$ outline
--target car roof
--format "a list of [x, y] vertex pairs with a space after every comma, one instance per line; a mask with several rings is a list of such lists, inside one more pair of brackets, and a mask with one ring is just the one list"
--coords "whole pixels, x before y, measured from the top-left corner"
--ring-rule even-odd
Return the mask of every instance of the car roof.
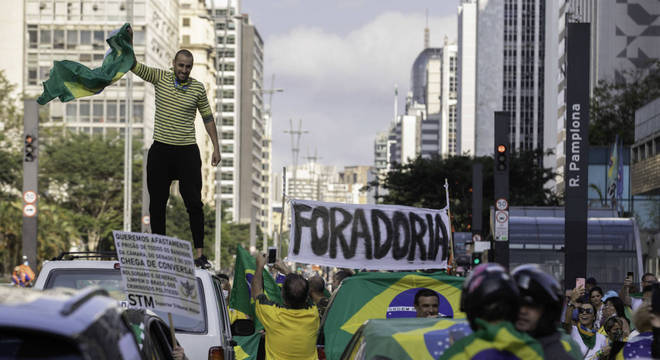
[[18, 288], [0, 288], [0, 311], [3, 315], [0, 319], [0, 327], [7, 327], [38, 331], [44, 331], [65, 336], [73, 337], [82, 332], [87, 328], [100, 316], [108, 311], [119, 311], [116, 305], [116, 300], [109, 297], [106, 291], [97, 287], [90, 287], [79, 291], [62, 288], [39, 291], [34, 289]]
[[[46, 273], [53, 269], [88, 269], [92, 268], [105, 269], [115, 269], [115, 264], [119, 264], [119, 260], [84, 260], [75, 259], [71, 260], [52, 260], [43, 262], [41, 273]], [[199, 268], [195, 268], [195, 276], [202, 276], [206, 274], [211, 276], [215, 276], [214, 273], [208, 270]]]

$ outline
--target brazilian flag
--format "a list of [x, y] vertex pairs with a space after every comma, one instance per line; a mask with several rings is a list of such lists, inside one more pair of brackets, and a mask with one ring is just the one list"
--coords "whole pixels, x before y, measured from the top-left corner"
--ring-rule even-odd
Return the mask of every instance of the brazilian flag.
[[490, 324], [478, 318], [476, 321], [480, 329], [458, 341], [442, 354], [441, 360], [487, 359], [498, 359], [543, 360], [543, 351], [541, 345], [533, 338], [525, 333], [518, 332], [510, 322], [503, 321], [497, 324]]
[[356, 358], [357, 352], [361, 351], [364, 355], [363, 359], [371, 359], [382, 358], [408, 360], [435, 360], [449, 347], [456, 341], [466, 336], [472, 332], [467, 321], [450, 319], [433, 319], [399, 318], [397, 319], [378, 319], [370, 320], [358, 330], [347, 350], [350, 359]]
[[443, 272], [430, 273], [412, 272], [362, 272], [344, 280], [333, 296], [325, 314], [322, 327], [326, 354], [328, 360], [338, 360], [353, 335], [366, 320], [377, 319], [410, 318], [416, 317], [414, 306], [414, 296], [421, 288], [426, 288], [436, 291], [439, 296], [439, 313], [443, 316], [459, 319], [465, 319], [465, 314], [460, 311], [460, 295], [464, 278], [451, 276]]
[[[234, 276], [233, 285], [230, 296], [229, 307], [246, 315], [255, 322], [255, 334], [246, 337], [236, 336], [233, 339], [239, 344], [235, 349], [237, 359], [256, 359], [259, 341], [261, 334], [258, 332], [263, 329], [263, 326], [258, 320], [255, 315], [255, 302], [251, 295], [251, 282], [255, 272], [256, 266], [256, 262], [253, 256], [240, 245], [238, 245], [234, 271]], [[263, 274], [264, 286], [264, 292], [269, 300], [282, 304], [280, 288], [268, 271], [264, 270]]]
[[50, 72], [49, 79], [43, 83], [44, 91], [37, 101], [40, 105], [44, 105], [53, 99], [57, 97], [64, 103], [75, 99], [100, 93], [105, 88], [118, 80], [131, 69], [134, 59], [128, 28], [130, 24], [126, 23], [116, 33], [106, 40], [110, 47], [110, 51], [106, 55], [100, 68], [91, 69], [84, 65], [77, 62], [67, 60], [59, 61], [54, 61], [54, 65]]

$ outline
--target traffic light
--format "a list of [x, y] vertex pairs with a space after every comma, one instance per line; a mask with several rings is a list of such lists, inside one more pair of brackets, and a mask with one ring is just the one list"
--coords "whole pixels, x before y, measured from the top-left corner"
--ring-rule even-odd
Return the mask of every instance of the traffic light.
[[33, 162], [36, 155], [36, 148], [35, 139], [31, 134], [30, 136], [29, 134], [25, 136], [24, 145], [24, 161], [27, 162]]
[[472, 259], [471, 263], [472, 267], [475, 267], [481, 264], [482, 262], [482, 254], [484, 253], [472, 253]]
[[506, 171], [508, 167], [508, 159], [507, 146], [503, 144], [498, 144], [496, 150], [496, 167], [497, 171]]

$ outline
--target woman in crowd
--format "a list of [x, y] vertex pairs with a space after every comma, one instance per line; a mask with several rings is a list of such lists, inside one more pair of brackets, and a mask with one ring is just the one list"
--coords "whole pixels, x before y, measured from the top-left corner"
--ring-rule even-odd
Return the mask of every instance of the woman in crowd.
[[589, 293], [589, 301], [593, 306], [596, 314], [595, 319], [595, 326], [598, 330], [602, 326], [605, 319], [602, 316], [603, 304], [602, 300], [603, 296], [603, 291], [600, 287], [596, 286], [589, 290], [588, 295]]
[[623, 329], [623, 324], [627, 321], [615, 315], [608, 318], [604, 323], [603, 327], [607, 335], [607, 344], [595, 353], [591, 360], [602, 360], [615, 359], [618, 352], [622, 349], [625, 344]]
[[[598, 351], [607, 345], [607, 338], [603, 335], [598, 333], [598, 329], [595, 325], [595, 320], [596, 312], [594, 306], [590, 303], [576, 303], [581, 293], [580, 291], [574, 291], [571, 297], [571, 300], [568, 305], [568, 310], [565, 317], [565, 329], [570, 332], [570, 336], [578, 345], [585, 359], [590, 359], [594, 357]], [[578, 311], [578, 321], [576, 325], [571, 325], [571, 314], [576, 307]]]
[[631, 330], [630, 321], [627, 317], [625, 313], [625, 307], [623, 301], [618, 297], [606, 297], [602, 307], [602, 319], [603, 325], [600, 329], [600, 333], [606, 335], [605, 323], [609, 318], [615, 316], [622, 320], [622, 329], [625, 341], [630, 334]]

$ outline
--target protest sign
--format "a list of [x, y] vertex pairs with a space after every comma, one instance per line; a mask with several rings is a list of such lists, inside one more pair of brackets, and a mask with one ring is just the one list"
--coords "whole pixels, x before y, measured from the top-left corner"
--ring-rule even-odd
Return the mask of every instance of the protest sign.
[[127, 295], [129, 306], [143, 308], [197, 318], [203, 321], [203, 317], [195, 274], [191, 243], [175, 238], [152, 234], [113, 231], [113, 235], [121, 270], [122, 284]]
[[291, 200], [291, 227], [288, 260], [298, 262], [339, 267], [377, 270], [381, 269], [402, 270], [427, 269], [442, 269], [447, 267], [447, 261], [450, 237], [450, 227], [446, 209], [437, 210], [391, 205], [360, 205], [297, 200]]

